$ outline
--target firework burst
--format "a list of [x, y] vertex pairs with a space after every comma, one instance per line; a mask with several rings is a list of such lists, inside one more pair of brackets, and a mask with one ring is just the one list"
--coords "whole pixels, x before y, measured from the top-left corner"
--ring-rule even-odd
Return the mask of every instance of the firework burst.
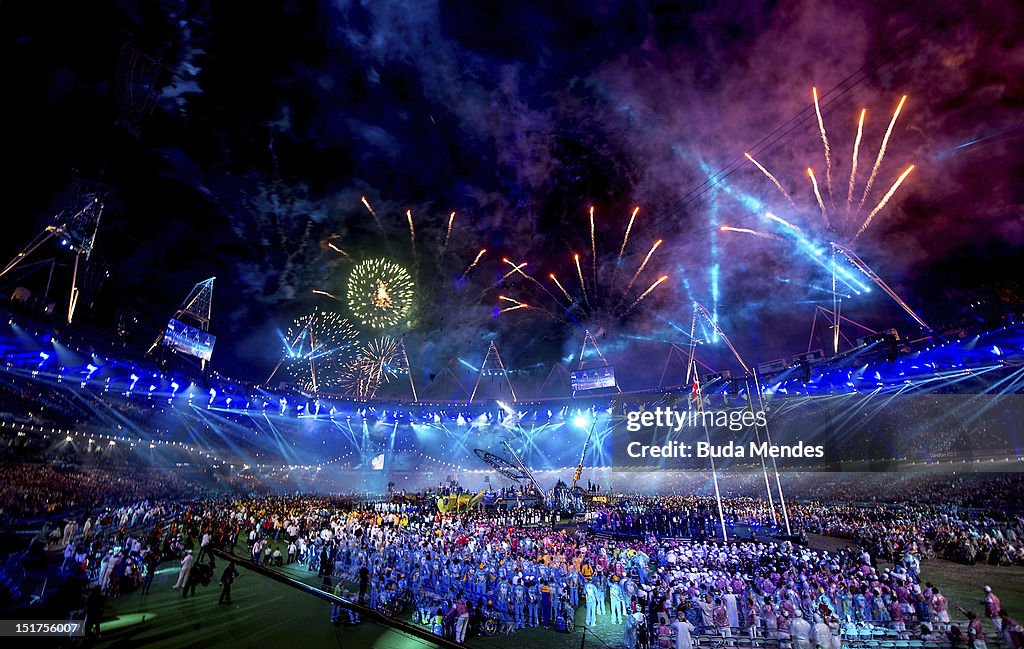
[[[857, 183], [858, 161], [866, 116], [866, 109], [860, 110], [857, 122], [857, 133], [853, 148], [850, 176], [847, 184], [846, 201], [837, 208], [832, 200], [833, 163], [832, 148], [826, 133], [825, 126], [818, 100], [817, 90], [812, 88], [812, 97], [825, 159], [825, 188], [828, 200], [823, 195], [812, 167], [807, 167], [807, 177], [826, 232], [836, 241], [854, 241], [871, 226], [876, 216], [886, 205], [913, 170], [913, 164], [902, 172], [872, 209], [865, 211], [865, 205], [869, 198], [876, 178], [883, 163], [896, 122], [904, 107], [907, 97], [901, 98], [890, 120], [859, 201], [855, 204], [854, 197]], [[792, 207], [796, 208], [791, 196], [773, 174], [750, 154], [746, 152], [745, 157], [764, 175], [771, 181]]]
[[308, 314], [295, 319], [282, 338], [283, 346], [282, 358], [274, 372], [282, 368], [293, 382], [306, 391], [316, 392], [339, 385], [345, 368], [358, 348], [358, 332], [351, 322], [337, 313], [316, 307]]
[[344, 367], [340, 384], [345, 394], [356, 398], [367, 399], [373, 398], [381, 387], [402, 375], [407, 375], [409, 371], [408, 361], [401, 339], [386, 336], [372, 339], [361, 348], [355, 358]]
[[[783, 227], [785, 236], [810, 260], [831, 274], [832, 282], [833, 313], [837, 319], [833, 329], [832, 349], [838, 353], [840, 338], [840, 311], [843, 298], [847, 292], [857, 295], [871, 291], [867, 283], [874, 283], [893, 299], [926, 331], [929, 327], [850, 247], [872, 224], [914, 170], [915, 165], [909, 165], [896, 179], [872, 208], [867, 210], [875, 181], [880, 172], [894, 128], [907, 100], [906, 95], [900, 99], [891, 117], [858, 202], [853, 201], [857, 188], [859, 159], [866, 118], [866, 108], [861, 110], [856, 121], [856, 135], [853, 143], [849, 178], [846, 184], [846, 200], [835, 205], [832, 186], [834, 157], [826, 131], [816, 88], [812, 88], [813, 105], [824, 152], [826, 193], [821, 191], [813, 167], [807, 167], [807, 174], [816, 205], [820, 213], [824, 234], [829, 237], [830, 260], [825, 256], [826, 246], [815, 242], [816, 234], [822, 234], [820, 229], [811, 227], [812, 234], [805, 234], [804, 230], [784, 219], [769, 212], [764, 212], [763, 217]], [[775, 176], [749, 154], [744, 155], [769, 179], [798, 212], [792, 199]], [[754, 230], [729, 228], [730, 231], [762, 235]]]
[[353, 316], [363, 325], [375, 329], [382, 329], [396, 325], [409, 316], [415, 295], [412, 279], [409, 274], [403, 267], [384, 259], [373, 259], [358, 264], [352, 271], [349, 277], [346, 296]]
[[[448, 209], [436, 214], [431, 204], [402, 205], [382, 199], [362, 197], [351, 205], [362, 225], [347, 231], [344, 246], [340, 235], [332, 235], [322, 246], [329, 253], [328, 272], [315, 287], [314, 294], [344, 302], [350, 317], [364, 336], [396, 333], [400, 326], [405, 332], [432, 335], [433, 331], [449, 334], [457, 327], [473, 327], [493, 316], [493, 308], [483, 302], [500, 282], [490, 272], [498, 258], [482, 244], [471, 214]], [[365, 250], [381, 251], [375, 254]]]
[[[529, 283], [519, 286], [520, 296], [501, 295], [500, 313], [518, 310], [539, 312], [559, 321], [583, 323], [605, 322], [621, 318], [636, 310], [655, 289], [669, 279], [663, 275], [641, 291], [634, 289], [650, 280], [640, 281], [662, 242], [661, 238], [655, 241], [634, 270], [624, 256], [631, 241], [629, 237], [640, 207], [636, 207], [625, 221], [625, 231], [618, 249], [611, 248], [609, 256], [614, 262], [603, 265], [593, 206], [590, 206], [584, 242], [589, 243], [590, 260], [575, 251], [567, 255], [567, 265], [563, 271], [539, 273], [536, 277], [522, 270], [528, 262], [503, 259], [512, 269], [502, 280], [516, 273]], [[628, 282], [623, 283], [622, 278], [627, 276], [622, 270], [630, 273]], [[571, 279], [563, 283], [558, 276]], [[590, 273], [585, 273], [584, 266], [589, 266]], [[542, 283], [537, 277], [547, 278]]]

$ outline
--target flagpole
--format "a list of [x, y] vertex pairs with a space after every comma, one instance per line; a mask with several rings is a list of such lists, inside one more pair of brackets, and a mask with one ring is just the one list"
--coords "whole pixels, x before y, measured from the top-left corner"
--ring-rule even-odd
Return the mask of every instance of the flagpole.
[[[709, 460], [712, 472], [716, 501], [723, 538], [723, 543], [728, 541], [726, 525], [724, 517], [724, 511], [721, 498], [716, 466], [713, 453], [709, 453]], [[694, 367], [695, 379], [695, 384], [697, 391], [697, 397], [698, 411], [701, 416], [703, 426], [709, 447], [711, 446], [710, 432], [707, 423], [706, 417], [704, 417], [704, 404], [699, 382], [696, 378], [696, 370]]]

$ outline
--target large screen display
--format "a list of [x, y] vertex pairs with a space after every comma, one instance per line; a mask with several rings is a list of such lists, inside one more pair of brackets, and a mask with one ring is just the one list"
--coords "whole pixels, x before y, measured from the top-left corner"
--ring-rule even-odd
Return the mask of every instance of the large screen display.
[[207, 332], [172, 318], [169, 322], [165, 331], [163, 341], [166, 345], [178, 352], [190, 355], [207, 361], [211, 359], [212, 353], [216, 338], [215, 336]]
[[609, 365], [603, 367], [584, 369], [571, 372], [571, 387], [574, 392], [590, 390], [602, 388], [615, 387], [616, 384], [613, 366]]

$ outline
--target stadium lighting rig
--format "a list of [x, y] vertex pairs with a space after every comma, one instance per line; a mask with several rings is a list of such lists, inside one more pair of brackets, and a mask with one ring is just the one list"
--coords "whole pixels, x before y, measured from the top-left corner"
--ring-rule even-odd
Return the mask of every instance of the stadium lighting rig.
[[210, 360], [216, 339], [209, 331], [212, 314], [213, 287], [216, 277], [212, 277], [196, 283], [169, 321], [165, 330], [158, 335], [145, 354], [148, 355], [161, 345], [176, 352], [182, 353], [199, 359], [201, 368], [205, 369], [206, 363]]
[[[47, 281], [44, 296], [48, 296], [54, 269], [58, 263], [56, 255], [66, 251], [74, 256], [70, 280], [70, 288], [66, 318], [68, 325], [73, 320], [80, 294], [78, 283], [80, 265], [88, 261], [94, 247], [100, 221], [109, 190], [100, 184], [75, 177], [72, 181], [63, 208], [55, 214], [38, 235], [15, 255], [0, 271], [0, 279], [19, 268], [27, 270], [44, 265], [50, 265], [50, 277]], [[58, 243], [58, 249], [53, 257], [39, 261], [28, 263], [30, 257], [51, 239]], [[17, 300], [18, 291], [13, 294]]]
[[862, 273], [895, 302], [927, 333], [931, 333], [932, 329], [915, 310], [910, 307], [881, 277], [849, 247], [832, 241], [832, 270], [833, 298], [834, 302], [833, 311], [836, 317], [833, 329], [833, 353], [838, 353], [839, 332], [841, 319], [840, 314], [841, 298], [836, 291], [837, 279], [836, 275], [838, 267], [835, 259], [840, 256]]

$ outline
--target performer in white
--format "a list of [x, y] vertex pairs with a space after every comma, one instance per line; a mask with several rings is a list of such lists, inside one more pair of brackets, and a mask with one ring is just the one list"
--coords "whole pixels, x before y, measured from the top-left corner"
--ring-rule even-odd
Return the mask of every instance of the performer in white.
[[182, 560], [178, 578], [172, 589], [177, 589], [183, 587], [187, 581], [193, 562], [192, 550], [187, 550], [185, 556]]

